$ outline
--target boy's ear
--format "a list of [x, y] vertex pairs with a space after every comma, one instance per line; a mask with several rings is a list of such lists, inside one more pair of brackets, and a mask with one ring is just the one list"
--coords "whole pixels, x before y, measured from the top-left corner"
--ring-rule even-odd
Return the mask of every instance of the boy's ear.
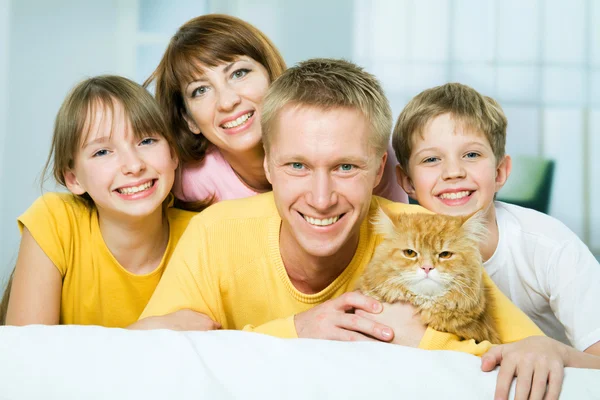
[[511, 172], [512, 168], [512, 161], [510, 155], [505, 155], [501, 161], [496, 168], [496, 175], [495, 182], [496, 186], [495, 191], [497, 192], [503, 187], [507, 180]]
[[411, 178], [405, 173], [400, 164], [396, 165], [396, 174], [397, 182], [410, 197], [416, 200], [416, 191], [413, 185]]
[[87, 192], [83, 187], [78, 181], [76, 177], [74, 172], [71, 170], [69, 170], [64, 173], [65, 184], [70, 192], [76, 195], [82, 195]]

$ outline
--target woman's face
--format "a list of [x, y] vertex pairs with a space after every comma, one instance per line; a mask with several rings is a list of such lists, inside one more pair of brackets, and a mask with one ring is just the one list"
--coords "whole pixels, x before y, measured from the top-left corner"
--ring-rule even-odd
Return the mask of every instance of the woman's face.
[[193, 81], [182, 87], [187, 113], [186, 120], [191, 131], [196, 134], [202, 134], [213, 144], [223, 152], [235, 155], [251, 150], [261, 145], [260, 105], [270, 83], [267, 70], [258, 62], [248, 56], [241, 56], [236, 58], [231, 62], [220, 64], [213, 68], [199, 67], [203, 74]]

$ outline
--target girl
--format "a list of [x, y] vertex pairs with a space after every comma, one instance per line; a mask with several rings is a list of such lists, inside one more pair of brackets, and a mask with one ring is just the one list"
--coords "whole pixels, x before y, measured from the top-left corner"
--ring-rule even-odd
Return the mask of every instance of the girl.
[[72, 90], [63, 103], [56, 118], [51, 150], [43, 174], [51, 167], [55, 180], [71, 193], [48, 193], [39, 198], [18, 220], [22, 236], [16, 267], [5, 300], [10, 296], [7, 307], [6, 324], [15, 325], [38, 324], [89, 324], [123, 328], [136, 321], [150, 298], [181, 235], [194, 213], [172, 208], [171, 190], [179, 160], [173, 149], [174, 141], [156, 102], [144, 88], [125, 78], [114, 76], [100, 76], [83, 81]]
[[[263, 168], [264, 152], [261, 140], [260, 105], [269, 86], [286, 68], [283, 58], [268, 38], [253, 26], [237, 18], [225, 15], [211, 14], [195, 18], [180, 27], [172, 39], [158, 67], [148, 79], [144, 85], [155, 84], [156, 98], [164, 111], [181, 155], [182, 167], [178, 172], [174, 187], [174, 195], [184, 202], [184, 208], [193, 209], [222, 200], [246, 197], [271, 190]], [[395, 157], [390, 153], [383, 179], [373, 193], [395, 201], [407, 202], [407, 196], [395, 181]]]

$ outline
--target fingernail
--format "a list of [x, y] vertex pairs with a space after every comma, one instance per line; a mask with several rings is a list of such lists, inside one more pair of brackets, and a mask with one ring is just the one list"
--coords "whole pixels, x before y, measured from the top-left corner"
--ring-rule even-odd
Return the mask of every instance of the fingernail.
[[391, 329], [387, 328], [383, 328], [385, 329], [382, 329], [382, 336], [387, 339], [391, 338], [392, 337], [392, 333]]
[[377, 303], [373, 303], [372, 306], [373, 311], [378, 312], [380, 311], [380, 307], [381, 307], [380, 303], [376, 302]]

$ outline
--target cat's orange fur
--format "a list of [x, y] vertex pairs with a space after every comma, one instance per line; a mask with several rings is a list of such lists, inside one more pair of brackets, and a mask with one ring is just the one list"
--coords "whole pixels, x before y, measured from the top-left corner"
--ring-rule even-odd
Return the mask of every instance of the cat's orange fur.
[[[358, 283], [358, 288], [364, 293], [381, 301], [389, 303], [404, 301], [411, 303], [419, 311], [423, 322], [434, 329], [455, 334], [464, 339], [474, 339], [478, 342], [486, 340], [496, 344], [501, 343], [490, 310], [493, 306], [489, 288], [484, 283], [482, 278], [483, 268], [478, 243], [487, 233], [482, 212], [477, 213], [470, 217], [456, 217], [431, 214], [409, 214], [398, 216], [393, 221], [380, 209], [373, 222], [376, 232], [382, 235], [384, 239], [376, 249], [374, 256]], [[429, 273], [424, 272], [430, 267]]]

